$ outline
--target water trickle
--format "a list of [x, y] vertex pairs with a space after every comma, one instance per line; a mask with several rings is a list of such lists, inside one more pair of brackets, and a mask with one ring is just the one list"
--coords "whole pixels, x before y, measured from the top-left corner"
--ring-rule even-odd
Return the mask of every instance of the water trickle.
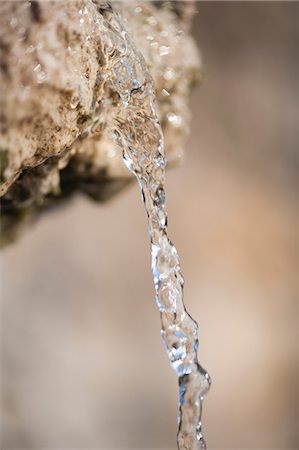
[[[106, 62], [109, 75], [107, 79], [108, 86], [116, 92], [120, 99], [115, 111], [114, 138], [122, 149], [124, 161], [129, 170], [134, 174], [140, 186], [144, 203], [148, 218], [148, 228], [150, 237], [152, 261], [151, 265], [156, 295], [156, 300], [161, 316], [161, 333], [170, 363], [179, 378], [179, 420], [177, 442], [179, 450], [201, 450], [206, 448], [201, 425], [202, 401], [210, 386], [210, 376], [200, 365], [197, 358], [198, 340], [197, 336], [198, 326], [186, 310], [183, 300], [183, 287], [184, 283], [177, 251], [167, 234], [167, 213], [165, 203], [165, 172], [166, 160], [164, 154], [163, 137], [155, 106], [155, 92], [153, 82], [143, 57], [138, 51], [117, 15], [113, 15], [113, 23], [109, 23], [112, 17], [109, 4], [102, 6], [102, 17], [107, 29], [107, 46], [114, 42], [114, 48]], [[118, 32], [116, 43], [114, 31], [117, 27]]]

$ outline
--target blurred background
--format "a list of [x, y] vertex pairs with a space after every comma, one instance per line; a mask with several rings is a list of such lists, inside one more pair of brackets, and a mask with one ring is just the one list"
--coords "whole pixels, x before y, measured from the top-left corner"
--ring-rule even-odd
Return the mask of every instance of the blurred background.
[[[298, 449], [298, 299], [296, 295], [297, 236], [296, 221], [296, 171], [298, 143], [298, 34], [299, 4], [295, 2], [197, 2], [198, 14], [194, 22], [194, 32], [203, 56], [205, 75], [204, 83], [195, 89], [191, 98], [193, 115], [192, 131], [183, 165], [168, 171], [167, 194], [171, 237], [181, 255], [181, 263], [186, 282], [185, 303], [200, 325], [199, 359], [212, 376], [213, 385], [204, 403], [204, 430], [209, 448]], [[146, 219], [137, 184], [133, 185], [104, 206], [79, 196], [58, 211], [47, 214], [15, 244], [2, 252], [1, 370], [2, 382], [2, 449], [124, 449], [175, 448], [177, 418], [177, 379], [169, 364], [161, 341], [159, 315], [154, 299]]]

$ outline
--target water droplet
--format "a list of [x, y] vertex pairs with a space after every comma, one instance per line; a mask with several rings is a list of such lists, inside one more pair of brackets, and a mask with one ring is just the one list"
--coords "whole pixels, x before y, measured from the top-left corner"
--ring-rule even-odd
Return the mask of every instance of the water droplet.
[[157, 25], [158, 22], [157, 21], [156, 17], [152, 16], [151, 16], [147, 18], [147, 22], [150, 26], [154, 26], [153, 27]]
[[33, 71], [35, 72], [39, 72], [41, 70], [41, 66], [39, 63], [34, 67]]
[[42, 71], [39, 71], [36, 75], [37, 80], [39, 84], [44, 82], [45, 81], [47, 77], [46, 72], [41, 70]]
[[165, 201], [165, 192], [163, 187], [161, 186], [159, 186], [156, 190], [154, 198], [154, 204], [159, 207], [162, 207], [164, 205]]
[[76, 109], [77, 105], [78, 107], [79, 102], [79, 98], [78, 96], [74, 96], [74, 98], [73, 96], [70, 102], [70, 108], [72, 109]]
[[167, 117], [168, 121], [176, 127], [178, 127], [182, 125], [182, 117], [172, 112], [169, 112], [167, 115]]
[[165, 80], [171, 80], [174, 76], [174, 71], [170, 68], [168, 68], [164, 73], [163, 75]]
[[167, 90], [163, 88], [161, 92], [162, 96], [166, 97], [170, 96], [170, 94]]
[[160, 46], [159, 50], [160, 56], [164, 56], [169, 54], [170, 50], [170, 47], [166, 46], [162, 45], [164, 46]]

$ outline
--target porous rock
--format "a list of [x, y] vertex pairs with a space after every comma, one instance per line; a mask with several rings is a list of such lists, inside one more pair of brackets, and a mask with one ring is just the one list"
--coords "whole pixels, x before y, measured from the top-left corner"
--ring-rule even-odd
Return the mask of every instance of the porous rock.
[[115, 38], [110, 46], [103, 38], [105, 31], [101, 18], [109, 13], [112, 28], [114, 15], [120, 17], [127, 31], [142, 54], [155, 84], [157, 108], [165, 139], [165, 146], [168, 162], [180, 161], [188, 132], [189, 112], [187, 103], [191, 85], [199, 78], [199, 60], [196, 48], [189, 31], [193, 10], [192, 2], [108, 2], [101, 0], [68, 0], [63, 2], [53, 1], [1, 1], [0, 7], [0, 181], [2, 241], [6, 242], [14, 237], [19, 226], [50, 206], [58, 204], [59, 200], [69, 198], [72, 193], [80, 191], [97, 200], [106, 200], [125, 186], [131, 180], [131, 175], [122, 162], [122, 153], [113, 140], [113, 109], [121, 100], [109, 84], [108, 60], [111, 53], [119, 50], [118, 30], [114, 29]]

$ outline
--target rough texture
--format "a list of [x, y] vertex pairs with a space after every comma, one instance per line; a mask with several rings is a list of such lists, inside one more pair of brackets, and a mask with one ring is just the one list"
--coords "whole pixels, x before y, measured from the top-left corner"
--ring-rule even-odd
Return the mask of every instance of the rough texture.
[[[81, 190], [97, 200], [106, 200], [130, 181], [130, 174], [123, 165], [121, 152], [113, 141], [114, 113], [121, 100], [109, 82], [110, 72], [109, 60], [115, 52], [122, 52], [122, 40], [118, 40], [117, 20], [113, 29], [115, 37], [112, 43], [102, 37], [108, 32], [103, 26], [102, 18], [108, 14], [113, 28], [113, 16], [120, 15], [126, 29], [145, 58], [149, 70], [154, 80], [160, 118], [165, 138], [166, 150], [169, 161], [177, 161], [181, 157], [188, 129], [188, 108], [186, 104], [191, 85], [198, 77], [199, 62], [194, 43], [188, 32], [193, 10], [191, 3], [149, 2], [142, 3], [81, 0], [72, 0], [64, 2], [33, 1], [29, 2], [0, 2], [0, 95], [1, 113], [0, 146], [2, 213], [2, 233], [6, 241], [15, 234], [15, 226], [32, 216], [32, 212], [39, 211], [76, 191]], [[122, 82], [121, 70], [118, 78]]]

